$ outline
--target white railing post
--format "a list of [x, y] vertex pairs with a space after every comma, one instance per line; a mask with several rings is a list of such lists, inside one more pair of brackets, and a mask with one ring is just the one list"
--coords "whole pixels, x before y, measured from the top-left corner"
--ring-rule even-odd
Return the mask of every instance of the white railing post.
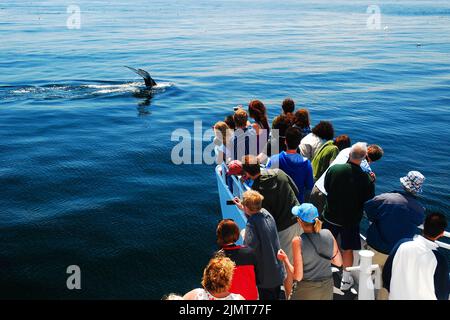
[[375, 300], [374, 291], [374, 285], [372, 279], [372, 259], [374, 255], [373, 251], [367, 250], [359, 250], [360, 260], [360, 269], [358, 293], [358, 300]]

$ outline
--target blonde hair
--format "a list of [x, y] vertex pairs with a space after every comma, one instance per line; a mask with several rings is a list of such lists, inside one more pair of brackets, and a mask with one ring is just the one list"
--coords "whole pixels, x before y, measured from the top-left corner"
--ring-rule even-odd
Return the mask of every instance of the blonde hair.
[[257, 211], [261, 210], [262, 206], [262, 202], [264, 198], [260, 193], [254, 190], [249, 190], [243, 193], [243, 199], [242, 204], [246, 207], [252, 211]]
[[315, 218], [314, 223], [304, 222], [306, 221], [301, 220], [301, 218], [299, 218], [304, 225], [309, 226], [313, 228], [313, 232], [315, 233], [319, 233], [321, 231], [323, 222], [318, 218]]
[[208, 264], [205, 268], [203, 274], [202, 283], [201, 283], [204, 289], [211, 293], [219, 293], [226, 292], [230, 288], [235, 267], [235, 263], [229, 258], [223, 255], [219, 254], [210, 260]]
[[229, 140], [230, 140], [232, 133], [232, 131], [227, 124], [223, 121], [218, 121], [214, 126], [214, 130], [216, 130], [220, 132], [220, 137], [219, 137], [222, 141], [223, 145], [227, 146]]

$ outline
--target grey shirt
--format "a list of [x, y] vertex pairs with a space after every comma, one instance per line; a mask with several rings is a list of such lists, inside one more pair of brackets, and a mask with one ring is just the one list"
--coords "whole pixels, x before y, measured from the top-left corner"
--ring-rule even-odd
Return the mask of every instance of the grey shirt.
[[[333, 237], [331, 232], [327, 229], [323, 229], [318, 233], [304, 233], [301, 235], [302, 243], [302, 253], [304, 273], [303, 279], [309, 281], [319, 281], [328, 279], [332, 277], [331, 264], [331, 259], [333, 256]], [[318, 251], [316, 251], [311, 242], [313, 242]], [[328, 259], [325, 258], [321, 256], [328, 257]]]
[[263, 209], [258, 213], [253, 215], [248, 218], [245, 233], [244, 244], [254, 249], [256, 256], [257, 264], [259, 268], [257, 286], [260, 288], [273, 288], [282, 285], [285, 276], [285, 272], [283, 263], [277, 259], [277, 255], [280, 245], [276, 224], [274, 219], [270, 213], [267, 210]]

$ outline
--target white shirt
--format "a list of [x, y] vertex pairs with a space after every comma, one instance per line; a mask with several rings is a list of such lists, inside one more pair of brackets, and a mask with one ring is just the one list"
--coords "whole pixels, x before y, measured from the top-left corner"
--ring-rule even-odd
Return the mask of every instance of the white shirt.
[[312, 161], [313, 157], [314, 158], [315, 154], [325, 142], [325, 141], [316, 135], [312, 133], [310, 133], [304, 137], [301, 141], [299, 148], [302, 155]]
[[217, 298], [211, 295], [209, 292], [202, 288], [197, 288], [199, 289], [195, 289], [196, 297], [195, 301], [196, 300], [243, 300], [243, 298], [241, 295], [237, 294], [231, 293], [227, 296], [223, 298]]
[[428, 240], [422, 236], [416, 236], [413, 241], [406, 242], [400, 245], [394, 257], [392, 265], [392, 275], [390, 283], [390, 289], [389, 300], [437, 300], [434, 285], [434, 275], [437, 263], [433, 250], [437, 250], [438, 246], [435, 242]]
[[[348, 162], [350, 156], [351, 148], [350, 146], [349, 148], [343, 149], [333, 161], [327, 169], [316, 182], [315, 185], [324, 195], [327, 195], [327, 193], [324, 186], [325, 178], [326, 174], [330, 167], [331, 167], [336, 164], [344, 164]], [[372, 172], [371, 168], [367, 161], [364, 159], [361, 163], [360, 168], [361, 166], [362, 170], [368, 173]]]

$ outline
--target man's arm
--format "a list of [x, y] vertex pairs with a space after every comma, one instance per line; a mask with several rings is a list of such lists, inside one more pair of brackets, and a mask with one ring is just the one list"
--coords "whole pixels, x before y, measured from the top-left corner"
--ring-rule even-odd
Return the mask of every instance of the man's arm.
[[259, 244], [259, 240], [257, 235], [255, 232], [253, 225], [249, 224], [248, 223], [245, 230], [244, 245], [245, 245], [251, 248], [256, 251], [258, 250]]

